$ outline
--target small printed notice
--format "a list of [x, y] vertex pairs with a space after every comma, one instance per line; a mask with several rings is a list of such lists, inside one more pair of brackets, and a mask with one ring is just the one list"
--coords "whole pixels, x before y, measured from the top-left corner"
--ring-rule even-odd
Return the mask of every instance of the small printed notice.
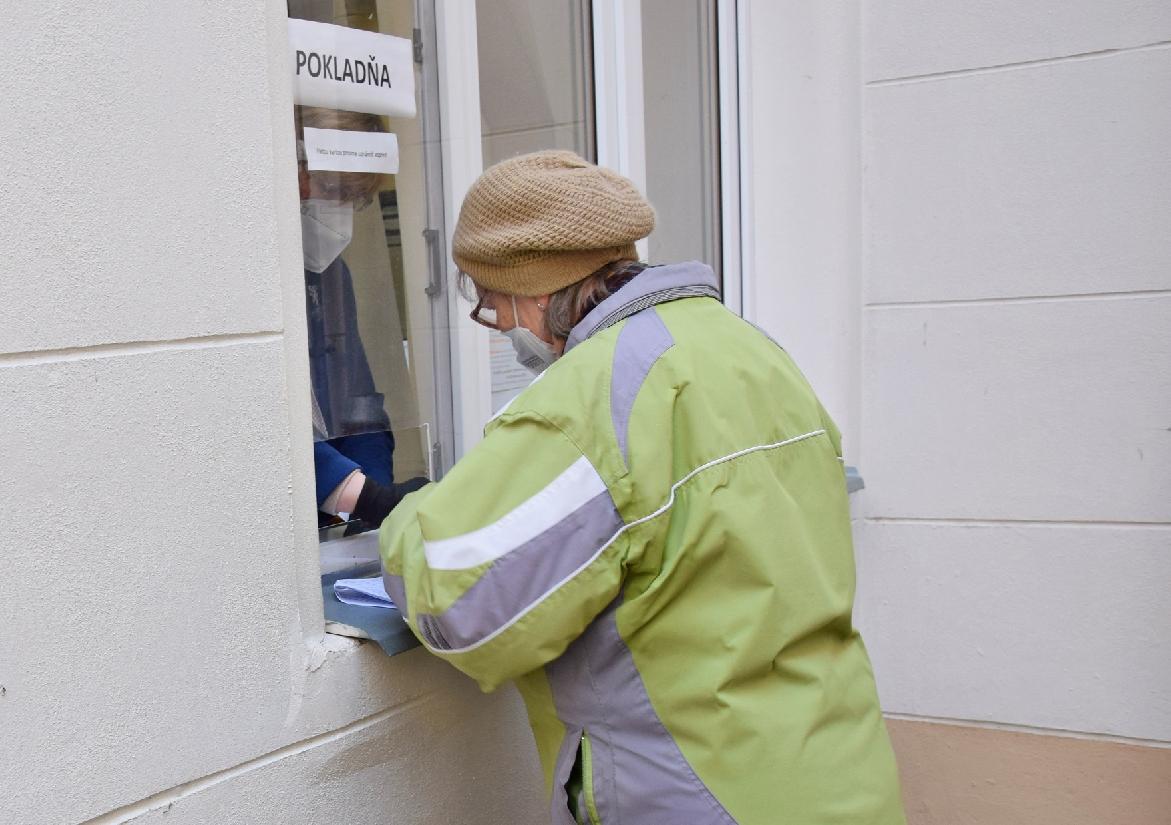
[[410, 39], [291, 17], [288, 22], [290, 56], [294, 77], [294, 102], [303, 105], [400, 117], [412, 117], [416, 114], [413, 47]]
[[325, 170], [329, 171], [396, 174], [399, 169], [399, 155], [397, 137], [394, 133], [324, 129], [304, 127], [304, 143], [307, 166], [310, 171]]

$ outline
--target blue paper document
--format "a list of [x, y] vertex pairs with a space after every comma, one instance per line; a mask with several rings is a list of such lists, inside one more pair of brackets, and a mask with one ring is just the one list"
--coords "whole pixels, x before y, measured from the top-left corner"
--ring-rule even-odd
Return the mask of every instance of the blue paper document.
[[394, 604], [386, 592], [381, 577], [339, 579], [333, 583], [334, 594], [338, 600], [346, 604], [366, 607], [395, 608]]

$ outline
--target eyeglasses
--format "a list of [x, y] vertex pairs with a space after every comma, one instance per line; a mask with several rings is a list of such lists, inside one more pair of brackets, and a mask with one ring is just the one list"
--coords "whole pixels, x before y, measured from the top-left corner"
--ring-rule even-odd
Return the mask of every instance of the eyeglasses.
[[471, 320], [485, 327], [495, 330], [499, 329], [497, 322], [497, 314], [495, 308], [489, 308], [484, 306], [484, 301], [485, 295], [480, 295], [475, 306], [470, 313]]

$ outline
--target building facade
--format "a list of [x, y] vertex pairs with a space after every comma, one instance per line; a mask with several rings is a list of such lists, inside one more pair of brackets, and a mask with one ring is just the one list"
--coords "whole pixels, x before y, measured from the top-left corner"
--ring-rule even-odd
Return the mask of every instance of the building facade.
[[639, 251], [653, 262], [699, 257], [721, 273], [726, 303], [787, 346], [838, 421], [867, 488], [852, 497], [859, 571], [857, 619], [871, 652], [913, 823], [1171, 823], [1171, 231], [1171, 4], [1141, 0], [819, 3], [764, 0], [478, 0], [274, 0], [248, 3], [9, 4], [0, 27], [0, 129], [5, 300], [0, 302], [0, 560], [0, 821], [13, 823], [544, 822], [541, 779], [522, 705], [512, 689], [489, 695], [418, 648], [393, 657], [325, 622], [320, 575], [370, 554], [370, 537], [319, 526], [314, 500], [313, 293], [303, 255], [298, 156], [315, 151], [294, 114], [320, 104], [300, 84], [290, 18], [380, 37], [410, 102], [370, 106], [394, 141], [395, 167], [354, 220], [345, 262], [353, 278], [359, 329], [395, 440], [395, 476], [442, 473], [477, 440], [483, 421], [521, 385], [507, 351], [469, 320], [448, 252], [460, 197], [486, 164], [532, 148], [572, 148], [635, 179], [658, 209], [660, 226]]

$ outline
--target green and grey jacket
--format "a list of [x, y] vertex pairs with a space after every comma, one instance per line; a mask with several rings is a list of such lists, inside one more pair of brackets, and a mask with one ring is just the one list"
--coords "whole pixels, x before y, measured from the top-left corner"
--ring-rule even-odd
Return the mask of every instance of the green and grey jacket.
[[903, 823], [898, 782], [865, 648], [851, 620], [855, 573], [839, 434], [797, 368], [778, 345], [720, 304], [714, 274], [700, 263], [649, 268], [595, 308], [572, 332], [563, 356], [486, 426], [485, 438], [441, 481], [406, 498], [381, 527], [385, 587], [426, 647], [475, 679], [487, 691], [514, 679], [524, 697], [544, 770], [552, 823], [583, 822], [638, 825], [724, 823]]

